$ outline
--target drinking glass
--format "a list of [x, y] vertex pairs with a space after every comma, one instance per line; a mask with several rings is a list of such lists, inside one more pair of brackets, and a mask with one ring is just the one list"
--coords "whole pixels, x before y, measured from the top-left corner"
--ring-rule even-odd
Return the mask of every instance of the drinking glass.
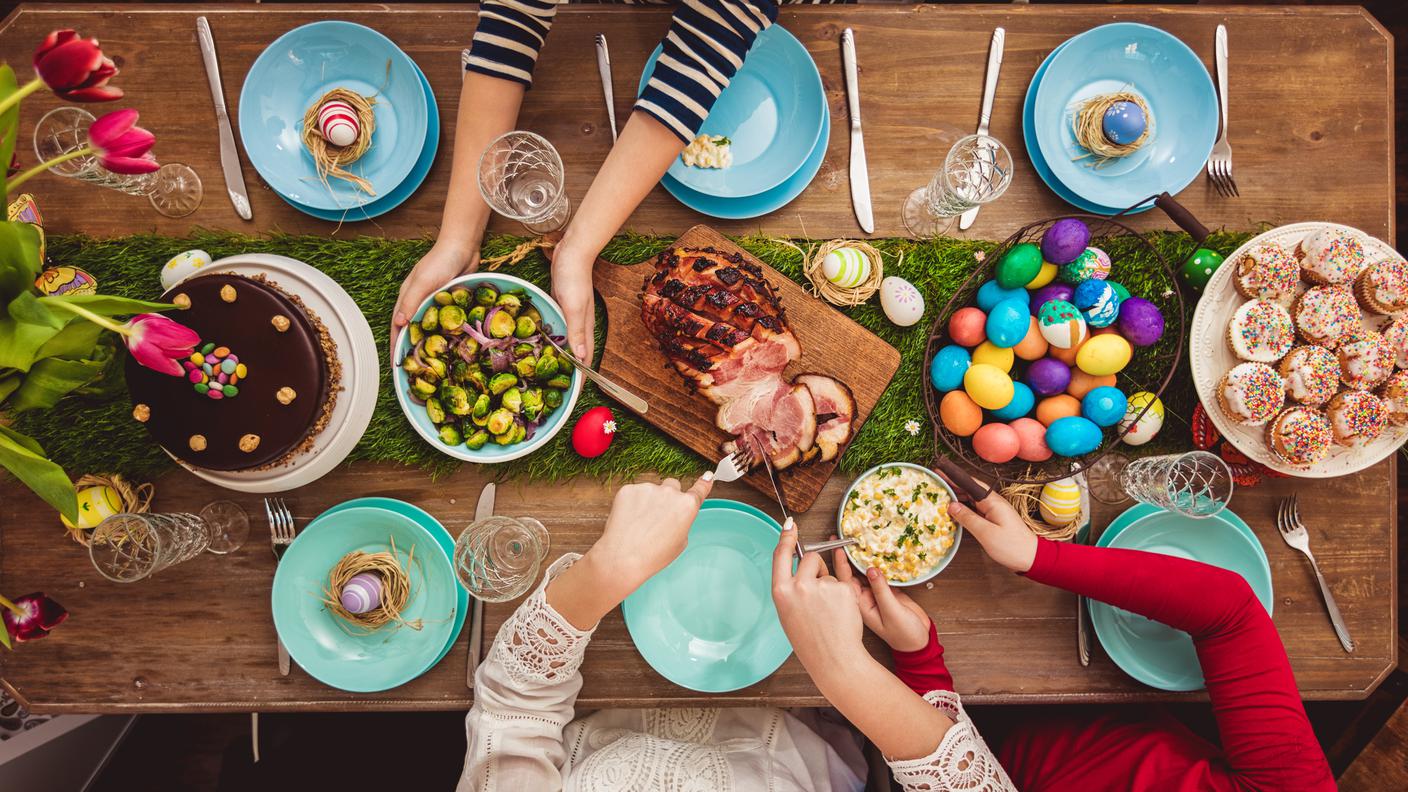
[[1206, 518], [1221, 512], [1227, 505], [1233, 493], [1234, 485], [1229, 467], [1219, 456], [1205, 451], [1193, 451], [1185, 453], [1141, 458], [1131, 461], [1120, 473], [1121, 484], [1129, 495], [1140, 502], [1158, 506], [1194, 518]]
[[956, 142], [949, 151], [941, 168], [933, 177], [928, 185], [914, 190], [905, 202], [902, 214], [904, 225], [916, 237], [931, 237], [940, 235], [953, 223], [955, 218], [972, 208], [993, 201], [1004, 193], [1012, 179], [1013, 165], [1010, 153], [1001, 141], [987, 135], [969, 135]]
[[493, 210], [510, 219], [519, 221], [533, 233], [542, 234], [558, 230], [565, 226], [570, 216], [570, 205], [565, 190], [565, 176], [561, 157], [549, 141], [534, 133], [523, 131], [510, 131], [491, 142], [480, 158], [478, 173], [479, 188], [484, 199]]
[[[162, 215], [174, 218], [183, 217], [195, 211], [203, 197], [203, 186], [197, 173], [184, 163], [167, 163], [154, 173], [142, 174], [117, 174], [103, 168], [96, 156], [86, 155], [55, 165], [49, 169], [53, 174], [76, 179], [137, 196], [146, 196], [154, 208]], [[76, 107], [61, 107], [50, 111], [41, 118], [34, 131], [34, 150], [41, 163], [89, 145], [88, 129], [95, 119], [91, 113]]]
[[496, 515], [471, 523], [456, 540], [453, 562], [458, 580], [472, 596], [485, 602], [504, 602], [521, 596], [533, 585], [550, 546], [550, 537], [542, 523], [532, 518], [500, 516]]
[[1102, 504], [1114, 505], [1127, 501], [1131, 498], [1122, 485], [1121, 474], [1129, 463], [1128, 457], [1117, 451], [1109, 451], [1084, 470], [1087, 484], [1087, 490], [1091, 497]]
[[217, 501], [205, 507], [200, 514], [182, 513], [141, 514], [123, 513], [108, 517], [93, 530], [89, 544], [90, 558], [95, 568], [106, 578], [120, 583], [137, 582], [173, 565], [189, 560], [205, 551], [215, 554], [226, 554], [240, 547], [248, 534], [249, 520], [243, 509], [231, 501]]

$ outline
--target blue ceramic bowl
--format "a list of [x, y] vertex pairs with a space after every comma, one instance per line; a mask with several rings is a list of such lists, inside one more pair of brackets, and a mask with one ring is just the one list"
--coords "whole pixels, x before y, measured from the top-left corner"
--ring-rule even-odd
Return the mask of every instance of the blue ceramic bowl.
[[[907, 468], [918, 471], [928, 477], [947, 492], [951, 500], [957, 499], [949, 484], [931, 470], [916, 464], [901, 462], [879, 464], [867, 470], [855, 479], [844, 494], [837, 512], [837, 536], [842, 536], [841, 526], [845, 507], [857, 485], [864, 479], [882, 468], [896, 467]], [[954, 522], [954, 540], [943, 557], [937, 560], [931, 569], [911, 580], [902, 582], [890, 581], [890, 585], [896, 587], [905, 587], [918, 585], [930, 581], [945, 569], [957, 553], [963, 533], [962, 527]], [[860, 564], [851, 553], [851, 547], [846, 547], [847, 556], [853, 566], [862, 576], [868, 570]]]
[[[239, 125], [242, 142], [252, 164], [273, 190], [293, 202], [317, 209], [342, 211], [367, 204], [390, 192], [409, 176], [425, 144], [429, 113], [428, 103], [419, 72], [410, 58], [385, 36], [365, 26], [339, 21], [322, 21], [295, 28], [277, 39], [258, 57], [245, 78], [239, 105]], [[346, 169], [371, 181], [376, 194], [370, 196], [345, 180], [330, 178], [325, 186], [301, 140], [304, 113], [326, 91], [340, 86], [374, 98], [376, 126], [370, 151]]]
[[[1073, 193], [1057, 180], [1042, 156], [1036, 139], [1033, 113], [1035, 105], [1037, 89], [1051, 60], [1065, 45], [1064, 44], [1051, 52], [1035, 72], [1027, 91], [1023, 109], [1023, 124], [1024, 144], [1034, 169], [1043, 182], [1060, 198], [1082, 210], [1092, 214], [1105, 215], [1114, 215], [1124, 210], [1086, 201]], [[1154, 206], [1151, 202], [1130, 210], [1131, 214], [1146, 211]]]
[[[1039, 82], [1033, 114], [1033, 128], [1043, 159], [1059, 182], [1086, 201], [1108, 207], [1129, 207], [1161, 192], [1178, 193], [1200, 173], [1215, 141], [1218, 125], [1217, 101], [1211, 79], [1201, 60], [1183, 42], [1159, 28], [1133, 23], [1118, 23], [1097, 27], [1066, 42], [1052, 58]], [[1075, 140], [1071, 124], [1078, 104], [1093, 96], [1127, 88], [1144, 97], [1156, 121], [1152, 140], [1134, 154], [1096, 167]]]
[[[757, 37], [743, 64], [715, 102], [698, 133], [725, 136], [731, 140], [732, 166], [724, 169], [690, 168], [677, 158], [667, 172], [680, 185], [705, 195], [724, 199], [754, 196], [777, 187], [800, 170], [815, 148], [822, 131], [823, 119], [829, 113], [819, 71], [805, 47], [787, 30], [775, 23]], [[645, 65], [637, 91], [642, 93], [663, 50], [658, 45]]]
[[[426, 441], [447, 455], [466, 461], [483, 464], [491, 464], [520, 458], [545, 445], [566, 425], [583, 388], [583, 374], [574, 368], [572, 375], [572, 383], [564, 395], [563, 404], [541, 423], [530, 438], [510, 446], [499, 446], [491, 441], [479, 450], [471, 450], [466, 445], [448, 446], [439, 439], [437, 428], [430, 420], [424, 406], [412, 400], [408, 376], [399, 364], [412, 347], [407, 329], [403, 329], [397, 338], [391, 369], [393, 386], [400, 406], [413, 427]], [[536, 286], [520, 278], [491, 272], [477, 272], [458, 277], [441, 286], [437, 291], [446, 290], [462, 285], [471, 290], [482, 284], [490, 284], [502, 291], [521, 289], [525, 291], [555, 336], [565, 334], [566, 323], [560, 308], [551, 297]], [[415, 312], [413, 321], [418, 321], [433, 301], [433, 293]]]

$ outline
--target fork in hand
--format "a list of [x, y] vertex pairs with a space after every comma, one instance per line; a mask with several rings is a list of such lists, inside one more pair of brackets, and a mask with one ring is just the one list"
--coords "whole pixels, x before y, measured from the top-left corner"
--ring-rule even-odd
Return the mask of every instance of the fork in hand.
[[1221, 120], [1221, 132], [1209, 156], [1206, 166], [1208, 177], [1217, 191], [1224, 197], [1238, 197], [1239, 193], [1232, 172], [1232, 152], [1227, 138], [1228, 130], [1228, 43], [1226, 26], [1219, 24], [1216, 29], [1215, 44], [1215, 67], [1217, 78]]
[[[295, 533], [294, 519], [282, 498], [266, 498], [264, 502], [267, 518], [270, 525], [271, 547], [277, 562], [294, 539]], [[290, 656], [281, 638], [277, 638], [278, 666], [281, 675], [286, 676], [290, 673]]]
[[1278, 509], [1277, 526], [1286, 544], [1304, 554], [1310, 561], [1335, 632], [1345, 651], [1352, 653], [1355, 648], [1337, 604], [1325, 579], [1321, 573], [1309, 546], [1308, 532], [1298, 516], [1298, 500], [1296, 494], [1282, 500]]

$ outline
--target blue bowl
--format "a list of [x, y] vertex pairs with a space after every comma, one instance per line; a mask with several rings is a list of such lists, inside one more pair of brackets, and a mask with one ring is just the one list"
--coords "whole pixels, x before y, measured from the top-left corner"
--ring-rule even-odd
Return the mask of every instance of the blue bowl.
[[[1066, 188], [1054, 175], [1042, 156], [1037, 143], [1033, 115], [1038, 87], [1050, 62], [1065, 44], [1063, 44], [1050, 53], [1035, 72], [1027, 91], [1023, 109], [1023, 124], [1024, 144], [1034, 169], [1043, 182], [1060, 198], [1082, 210], [1092, 214], [1105, 215], [1116, 215], [1124, 209], [1108, 207], [1086, 201]], [[1154, 206], [1150, 202], [1129, 210], [1130, 214], [1146, 211]]]
[[[411, 398], [409, 378], [399, 363], [412, 348], [407, 325], [397, 337], [391, 368], [393, 387], [402, 410], [418, 434], [443, 453], [461, 460], [482, 464], [499, 463], [522, 457], [545, 445], [566, 425], [583, 388], [583, 374], [574, 368], [571, 385], [564, 395], [562, 405], [537, 427], [532, 437], [513, 445], [499, 446], [492, 442], [475, 451], [464, 445], [448, 446], [442, 442], [423, 405], [415, 403]], [[441, 286], [437, 291], [446, 290], [462, 285], [471, 290], [482, 284], [491, 284], [501, 291], [523, 289], [555, 335], [565, 334], [566, 322], [560, 308], [550, 296], [533, 284], [513, 276], [489, 272], [477, 272], [458, 277]], [[433, 293], [416, 310], [413, 321], [418, 321], [433, 301]]]
[[[1211, 78], [1196, 54], [1177, 38], [1155, 27], [1133, 23], [1118, 23], [1097, 27], [1066, 42], [1052, 58], [1038, 85], [1032, 124], [1042, 157], [1058, 181], [1086, 201], [1105, 206], [1129, 207], [1161, 192], [1178, 193], [1200, 173], [1214, 143], [1218, 126], [1217, 102]], [[1127, 88], [1141, 95], [1151, 108], [1155, 127], [1152, 140], [1135, 153], [1097, 168], [1076, 142], [1071, 126], [1077, 105], [1090, 97]]]
[[[822, 82], [815, 63], [801, 41], [776, 23], [757, 36], [743, 64], [715, 102], [698, 133], [727, 136], [731, 141], [732, 167], [721, 169], [690, 168], [677, 158], [667, 172], [680, 185], [708, 196], [730, 199], [757, 195], [777, 187], [794, 175], [810, 157], [822, 132], [823, 118], [829, 114]], [[644, 91], [663, 48], [658, 45], [644, 66], [637, 93]]]
[[[317, 209], [342, 211], [372, 202], [401, 184], [413, 169], [425, 144], [429, 109], [419, 72], [410, 58], [385, 36], [365, 26], [339, 21], [322, 21], [295, 28], [274, 41], [254, 62], [243, 84], [239, 107], [239, 125], [242, 142], [253, 166], [274, 191], [294, 202]], [[340, 86], [374, 98], [376, 126], [370, 151], [346, 169], [370, 181], [376, 195], [368, 195], [344, 179], [328, 178], [326, 186], [317, 174], [313, 160], [301, 141], [304, 112], [326, 91]]]

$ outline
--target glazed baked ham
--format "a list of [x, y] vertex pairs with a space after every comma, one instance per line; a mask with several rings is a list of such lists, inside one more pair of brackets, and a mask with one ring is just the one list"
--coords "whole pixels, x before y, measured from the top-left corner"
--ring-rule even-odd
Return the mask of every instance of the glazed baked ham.
[[760, 268], [737, 254], [726, 254], [712, 248], [669, 248], [656, 258], [654, 273], [645, 280], [642, 313], [645, 326], [655, 337], [668, 360], [689, 386], [717, 405], [716, 425], [737, 439], [724, 443], [724, 454], [743, 446], [755, 457], [765, 453], [777, 469], [838, 456], [851, 436], [855, 402], [848, 387], [832, 378], [817, 374], [800, 374], [790, 382], [783, 379], [783, 370], [801, 355], [800, 345], [791, 331], [780, 299]]

